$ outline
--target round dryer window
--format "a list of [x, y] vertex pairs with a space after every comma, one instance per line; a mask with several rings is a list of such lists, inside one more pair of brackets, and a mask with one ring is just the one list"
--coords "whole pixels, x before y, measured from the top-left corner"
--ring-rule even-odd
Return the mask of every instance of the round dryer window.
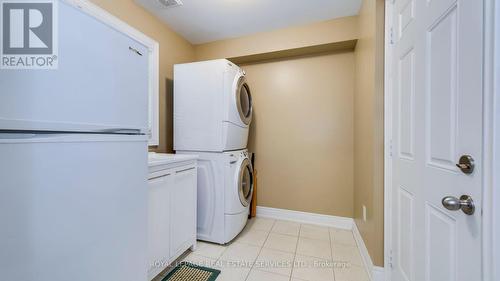
[[246, 207], [247, 206], [249, 205], [252, 198], [253, 192], [253, 170], [249, 160], [245, 159], [242, 163], [239, 173], [239, 185], [238, 183], [240, 202], [241, 200], [242, 205]]
[[249, 86], [246, 82], [244, 77], [241, 77], [238, 83], [238, 89], [236, 94], [237, 98], [237, 104], [240, 117], [243, 123], [247, 125], [250, 124], [252, 117], [252, 99]]

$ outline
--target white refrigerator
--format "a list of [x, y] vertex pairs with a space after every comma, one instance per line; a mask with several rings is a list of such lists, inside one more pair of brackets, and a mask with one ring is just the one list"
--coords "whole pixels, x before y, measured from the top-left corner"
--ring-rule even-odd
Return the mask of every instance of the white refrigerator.
[[19, 281], [145, 281], [147, 277], [147, 152], [148, 60], [146, 47], [63, 1], [59, 1], [58, 14], [59, 67], [55, 70], [0, 70], [0, 280]]

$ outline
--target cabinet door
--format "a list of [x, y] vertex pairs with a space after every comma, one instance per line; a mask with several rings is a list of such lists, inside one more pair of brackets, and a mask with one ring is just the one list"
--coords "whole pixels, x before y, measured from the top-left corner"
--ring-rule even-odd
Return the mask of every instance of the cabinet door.
[[148, 240], [149, 268], [148, 275], [150, 278], [155, 276], [165, 268], [168, 264], [170, 256], [170, 202], [171, 196], [170, 191], [172, 183], [172, 174], [170, 173], [165, 174], [165, 175], [149, 180], [149, 195], [148, 230]]
[[171, 202], [171, 249], [170, 247], [171, 257], [176, 257], [188, 248], [196, 238], [196, 187], [197, 183], [196, 172], [196, 166], [189, 166], [176, 169], [173, 181]]

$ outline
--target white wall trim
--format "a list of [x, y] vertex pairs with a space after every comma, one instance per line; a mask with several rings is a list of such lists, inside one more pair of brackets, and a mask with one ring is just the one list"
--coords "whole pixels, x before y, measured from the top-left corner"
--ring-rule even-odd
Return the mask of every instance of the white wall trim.
[[491, 43], [493, 48], [490, 61], [494, 61], [493, 69], [490, 77], [493, 77], [491, 93], [494, 106], [493, 110], [494, 116], [492, 116], [494, 122], [492, 135], [493, 149], [492, 153], [493, 157], [493, 163], [491, 169], [493, 178], [490, 188], [492, 192], [492, 204], [490, 212], [492, 225], [490, 240], [491, 245], [487, 245], [490, 250], [491, 256], [489, 256], [490, 262], [490, 268], [487, 268], [490, 280], [500, 280], [500, 267], [495, 265], [500, 264], [500, 233], [500, 177], [497, 172], [500, 168], [500, 121], [500, 89], [500, 65], [500, 5], [499, 1], [489, 0], [489, 7], [493, 12], [492, 19], [489, 25], [493, 27], [493, 39]]
[[356, 224], [354, 222], [352, 231], [360, 252], [361, 257], [369, 275], [370, 280], [375, 281], [387, 281], [386, 276], [386, 271], [384, 267], [375, 266], [372, 261], [371, 256], [370, 256], [363, 239]]
[[354, 223], [352, 218], [341, 217], [335, 216], [312, 213], [296, 211], [284, 209], [280, 209], [267, 207], [257, 206], [257, 216], [262, 217], [282, 220], [319, 225], [338, 228], [342, 229], [351, 230]]
[[[392, 64], [393, 54], [392, 50], [393, 46], [392, 43], [394, 32], [392, 29], [393, 23], [393, 17], [394, 1], [386, 1], [385, 8], [385, 46], [384, 50], [385, 54], [384, 81], [384, 140], [385, 147], [384, 158], [384, 265], [385, 271], [381, 280], [391, 281], [391, 274], [392, 260], [391, 262], [392, 244], [392, 164], [392, 157], [393, 151], [392, 147], [393, 115], [392, 109], [393, 107], [392, 94], [393, 76], [392, 78], [393, 69]], [[378, 271], [377, 276], [382, 275]]]
[[149, 68], [149, 90], [148, 94], [149, 106], [149, 114], [148, 118], [149, 122], [148, 126], [149, 134], [149, 145], [159, 145], [159, 43], [116, 17], [105, 10], [87, 0], [62, 0], [65, 2], [81, 10], [91, 16], [134, 39], [148, 48]]
[[371, 280], [373, 280], [373, 274], [374, 266], [371, 258], [365, 244], [363, 239], [356, 224], [354, 222], [352, 231], [359, 250], [364, 264], [366, 269], [367, 269], [370, 279]]
[[500, 166], [499, 150], [500, 144], [499, 133], [500, 127], [499, 121], [500, 114], [498, 110], [500, 106], [499, 101], [500, 93], [498, 75], [500, 68], [499, 48], [500, 32], [498, 28], [498, 23], [500, 19], [500, 6], [497, 1], [491, 0], [486, 0], [484, 4], [484, 36], [484, 80], [483, 84], [484, 92], [483, 121], [484, 119], [483, 164], [483, 238], [482, 248], [483, 254], [483, 280], [498, 280], [500, 277], [500, 272], [497, 266], [499, 259], [498, 253], [500, 247], [496, 238], [500, 236], [500, 230], [498, 213], [500, 207], [497, 202], [500, 200], [500, 193], [498, 192], [499, 184], [497, 172]]
[[382, 267], [374, 266], [373, 271], [372, 279], [370, 280], [375, 281], [387, 281], [386, 276], [386, 272], [384, 267]]

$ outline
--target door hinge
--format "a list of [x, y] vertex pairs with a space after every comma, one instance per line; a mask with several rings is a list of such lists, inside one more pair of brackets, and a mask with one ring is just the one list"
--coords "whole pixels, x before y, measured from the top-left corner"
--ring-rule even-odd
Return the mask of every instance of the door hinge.
[[393, 155], [393, 141], [392, 138], [389, 142], [389, 148], [388, 146], [389, 151], [389, 155], [392, 159]]
[[389, 257], [389, 266], [392, 271], [393, 268], [393, 252], [394, 251], [390, 250]]
[[389, 33], [390, 39], [390, 45], [394, 45], [394, 29], [392, 26], [390, 29], [390, 35]]

